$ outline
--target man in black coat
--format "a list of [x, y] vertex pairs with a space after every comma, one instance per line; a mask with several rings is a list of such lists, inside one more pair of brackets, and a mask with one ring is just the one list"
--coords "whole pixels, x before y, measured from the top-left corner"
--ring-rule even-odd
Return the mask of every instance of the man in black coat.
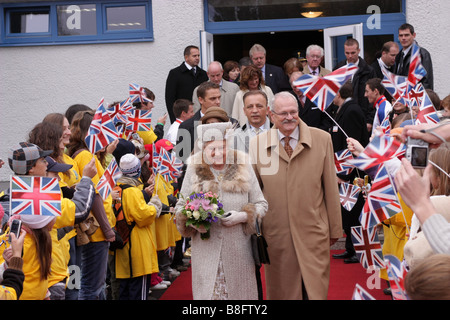
[[165, 97], [166, 105], [171, 123], [172, 123], [177, 119], [173, 113], [173, 104], [178, 99], [184, 99], [191, 100], [194, 89], [203, 82], [208, 81], [208, 77], [206, 71], [202, 69], [198, 66], [200, 59], [200, 53], [198, 47], [190, 45], [184, 49], [184, 57], [185, 61], [179, 66], [171, 70], [168, 75], [166, 82], [165, 93]]
[[353, 99], [361, 108], [364, 114], [368, 132], [371, 132], [375, 111], [365, 96], [365, 88], [367, 80], [375, 77], [375, 73], [372, 67], [366, 63], [364, 59], [359, 56], [360, 50], [359, 44], [356, 39], [350, 38], [344, 44], [344, 48], [346, 59], [337, 64], [333, 71], [349, 63], [352, 63], [358, 65], [358, 69], [352, 78], [351, 81], [353, 85]]
[[[334, 117], [335, 121], [339, 124], [339, 128], [335, 123], [329, 130], [331, 135], [334, 152], [341, 151], [347, 149], [347, 138], [344, 132], [350, 137], [356, 139], [365, 147], [369, 141], [369, 134], [366, 127], [365, 117], [360, 107], [352, 97], [352, 93], [353, 89], [351, 84], [347, 82], [343, 85], [334, 99], [333, 104], [338, 107]], [[337, 254], [333, 255], [334, 258], [343, 259], [345, 263], [359, 263], [351, 238], [351, 227], [360, 225], [359, 217], [365, 202], [362, 191], [356, 203], [350, 212], [341, 205], [343, 228], [346, 235], [345, 252], [341, 254]], [[353, 184], [353, 180], [358, 177], [364, 178], [364, 172], [355, 169], [348, 175], [338, 175], [338, 181]]]
[[287, 76], [284, 72], [282, 68], [277, 66], [266, 63], [266, 51], [264, 47], [259, 44], [255, 44], [249, 51], [249, 55], [254, 65], [262, 70], [264, 81], [266, 86], [270, 87], [274, 95], [275, 94], [281, 91], [289, 91], [290, 87]]
[[[399, 39], [402, 49], [398, 54], [396, 58], [395, 71], [396, 75], [408, 76], [409, 72], [409, 67], [410, 63], [411, 53], [412, 46], [415, 41], [416, 34], [412, 25], [406, 23], [399, 27]], [[420, 51], [421, 61], [422, 65], [427, 72], [426, 76], [422, 78], [421, 82], [425, 89], [429, 89], [433, 90], [434, 86], [433, 68], [431, 56], [429, 52], [425, 48], [420, 47]]]
[[317, 107], [311, 100], [304, 96], [302, 91], [293, 85], [293, 82], [299, 78], [304, 74], [300, 71], [296, 71], [291, 74], [289, 79], [292, 89], [290, 91], [297, 99], [299, 107], [299, 116], [308, 126], [313, 127], [319, 128], [327, 131], [330, 126], [331, 121], [328, 116]]

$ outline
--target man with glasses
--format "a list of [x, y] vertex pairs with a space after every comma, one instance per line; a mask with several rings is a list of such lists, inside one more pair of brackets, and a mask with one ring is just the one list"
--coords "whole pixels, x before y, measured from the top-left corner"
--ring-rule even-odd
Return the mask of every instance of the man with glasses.
[[321, 66], [323, 60], [324, 52], [323, 48], [317, 45], [309, 45], [306, 51], [306, 56], [307, 64], [304, 68], [303, 73], [308, 74], [314, 75], [322, 77], [330, 73], [331, 71]]
[[312, 299], [327, 299], [330, 262], [330, 247], [343, 235], [340, 206], [333, 149], [330, 134], [320, 129], [307, 126], [298, 116], [298, 104], [296, 98], [287, 91], [276, 94], [269, 115], [274, 125], [271, 130], [259, 134], [250, 141], [250, 157], [264, 195], [269, 204], [269, 209], [263, 220], [262, 230], [268, 244], [270, 265], [264, 265], [266, 282], [267, 300]]

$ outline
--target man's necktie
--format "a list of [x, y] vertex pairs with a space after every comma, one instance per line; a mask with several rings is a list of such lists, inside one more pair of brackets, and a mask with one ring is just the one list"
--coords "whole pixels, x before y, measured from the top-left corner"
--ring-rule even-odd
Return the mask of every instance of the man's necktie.
[[312, 75], [316, 75], [316, 71], [314, 71], [316, 70], [312, 71]]
[[194, 76], [196, 75], [196, 69], [194, 66], [192, 69]]
[[403, 68], [404, 56], [403, 51], [400, 56], [399, 62], [397, 70], [397, 74], [402, 74]]
[[289, 157], [290, 158], [293, 152], [292, 146], [291, 148], [289, 141], [290, 142], [291, 137], [286, 136], [285, 138], [284, 136], [284, 148]]

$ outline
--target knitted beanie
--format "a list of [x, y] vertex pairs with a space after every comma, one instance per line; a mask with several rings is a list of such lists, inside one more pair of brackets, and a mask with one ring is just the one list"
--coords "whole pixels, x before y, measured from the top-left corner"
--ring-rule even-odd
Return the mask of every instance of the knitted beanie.
[[121, 157], [119, 166], [124, 176], [135, 178], [139, 178], [140, 177], [141, 169], [141, 164], [139, 159], [133, 154], [129, 153], [130, 154], [126, 154]]

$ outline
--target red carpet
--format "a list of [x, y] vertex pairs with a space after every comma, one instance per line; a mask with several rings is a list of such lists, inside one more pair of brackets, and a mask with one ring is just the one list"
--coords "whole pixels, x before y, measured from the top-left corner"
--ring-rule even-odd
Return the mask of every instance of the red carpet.
[[[343, 259], [335, 259], [331, 258], [330, 275], [330, 283], [329, 287], [328, 300], [351, 300], [355, 286], [358, 283], [377, 300], [391, 300], [391, 297], [384, 294], [383, 289], [387, 287], [386, 281], [378, 278], [378, 276], [371, 272], [367, 273], [360, 263], [350, 264], [344, 264]], [[182, 273], [166, 291], [159, 300], [192, 300], [191, 281], [192, 281], [191, 272], [190, 268]], [[369, 289], [367, 285], [372, 286], [376, 283], [380, 288]], [[264, 272], [262, 267], [261, 271], [264, 285]], [[332, 251], [331, 254], [340, 253], [343, 251]]]

